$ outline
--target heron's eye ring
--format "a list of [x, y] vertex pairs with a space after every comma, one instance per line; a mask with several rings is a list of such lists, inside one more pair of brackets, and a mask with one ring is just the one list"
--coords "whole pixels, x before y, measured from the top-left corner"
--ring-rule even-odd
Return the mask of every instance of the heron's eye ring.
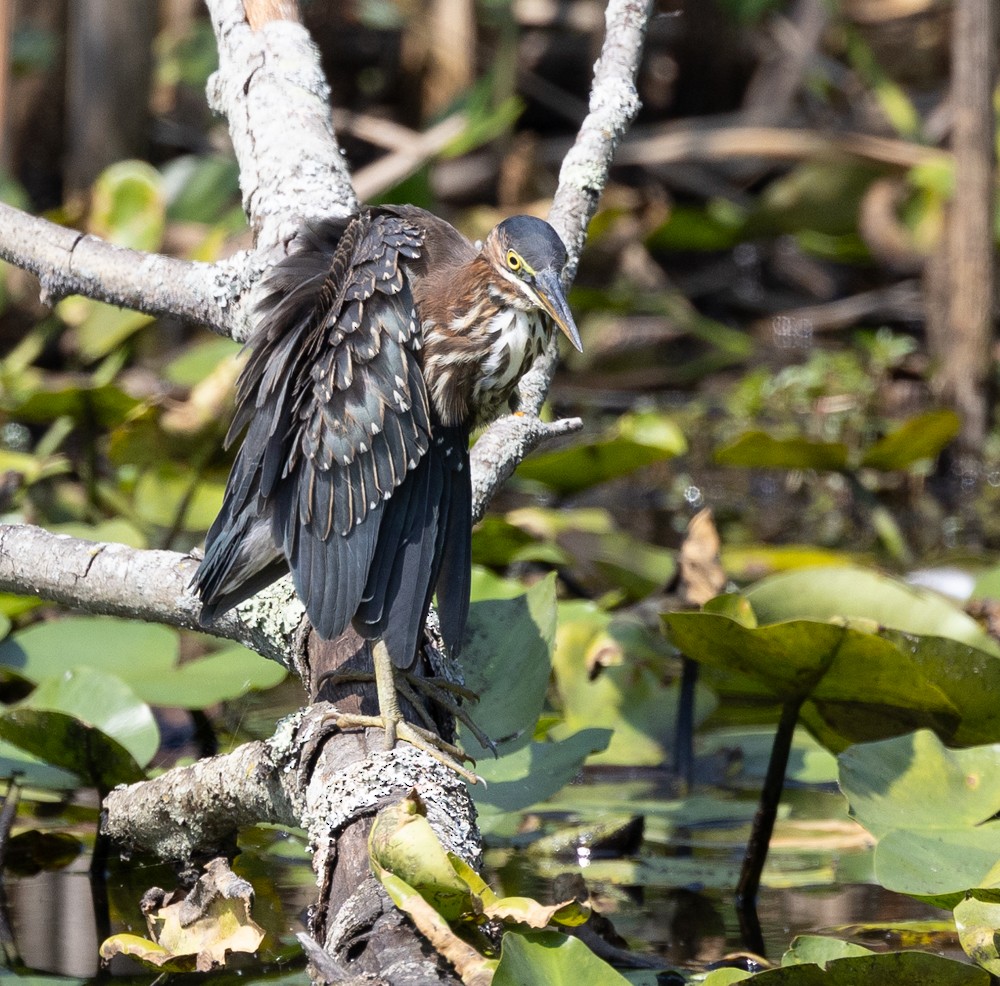
[[509, 268], [513, 271], [519, 271], [523, 265], [521, 257], [512, 249], [507, 252], [506, 261]]

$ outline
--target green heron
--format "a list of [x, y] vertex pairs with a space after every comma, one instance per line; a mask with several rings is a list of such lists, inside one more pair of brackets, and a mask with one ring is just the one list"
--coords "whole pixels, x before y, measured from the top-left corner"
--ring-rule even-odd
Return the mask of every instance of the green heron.
[[517, 215], [498, 224], [478, 248], [449, 224], [416, 206], [375, 207], [352, 218], [319, 222], [299, 232], [289, 256], [267, 273], [251, 355], [237, 386], [237, 410], [226, 443], [247, 429], [227, 484], [222, 510], [207, 535], [205, 555], [191, 583], [202, 600], [202, 622], [208, 622], [277, 579], [288, 569], [314, 629], [324, 639], [336, 639], [350, 624], [372, 644], [380, 717], [350, 717], [351, 724], [383, 726], [391, 747], [398, 737], [453, 761], [461, 752], [401, 717], [396, 697], [396, 671], [413, 667], [435, 589], [442, 637], [451, 655], [458, 652], [468, 615], [471, 569], [471, 491], [468, 446], [471, 431], [510, 407], [519, 381], [558, 327], [578, 350], [582, 345], [560, 281], [567, 251], [553, 227], [540, 219]]

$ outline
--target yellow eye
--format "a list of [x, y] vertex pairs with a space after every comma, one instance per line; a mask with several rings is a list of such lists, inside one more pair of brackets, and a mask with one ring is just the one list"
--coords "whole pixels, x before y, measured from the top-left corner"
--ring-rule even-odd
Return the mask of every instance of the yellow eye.
[[522, 265], [522, 261], [519, 255], [513, 250], [509, 250], [506, 259], [508, 266], [512, 271], [517, 271], [521, 269]]

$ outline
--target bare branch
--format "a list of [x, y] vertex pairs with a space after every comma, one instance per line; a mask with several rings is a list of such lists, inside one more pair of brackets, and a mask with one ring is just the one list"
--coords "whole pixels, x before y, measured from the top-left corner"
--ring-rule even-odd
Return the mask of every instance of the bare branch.
[[[343, 215], [358, 206], [334, 135], [328, 104], [328, 88], [320, 67], [318, 53], [302, 24], [286, 19], [264, 19], [256, 32], [249, 26], [241, 0], [209, 0], [220, 56], [220, 67], [209, 84], [213, 107], [227, 116], [240, 169], [244, 205], [257, 239], [257, 251], [219, 264], [198, 264], [119, 247], [0, 204], [0, 257], [39, 276], [42, 300], [48, 303], [73, 293], [152, 314], [172, 314], [242, 341], [248, 334], [247, 300], [249, 287], [278, 252], [282, 252], [304, 217]], [[287, 12], [286, 5], [277, 5], [272, 13]]]
[[115, 246], [96, 237], [32, 216], [0, 202], [0, 257], [34, 274], [40, 279], [42, 301], [49, 304], [75, 293], [154, 315], [170, 314], [207, 327], [220, 334], [236, 335], [246, 319], [240, 297], [246, 286], [240, 264], [226, 262], [218, 264], [194, 263]]
[[550, 215], [550, 221], [567, 244], [570, 261], [565, 276], [569, 281], [574, 276], [590, 220], [596, 211], [600, 195], [607, 182], [611, 162], [618, 145], [638, 111], [640, 105], [635, 83], [650, 12], [650, 4], [644, 0], [610, 0], [606, 12], [606, 33], [601, 53], [595, 67], [588, 114], [581, 127], [573, 146], [563, 160], [557, 189]]
[[357, 210], [357, 201], [333, 129], [329, 103], [329, 88], [320, 66], [319, 53], [304, 26], [292, 19], [265, 19], [257, 31], [250, 27], [241, 0], [206, 0], [219, 47], [219, 68], [208, 84], [211, 107], [226, 117], [239, 167], [244, 206], [260, 253], [282, 252], [305, 218], [342, 216]]
[[214, 848], [232, 836], [238, 827], [266, 822], [295, 826], [300, 825], [301, 795], [296, 772], [282, 769], [284, 763], [272, 742], [250, 742], [230, 754], [201, 760], [187, 767], [177, 767], [156, 778], [115, 789], [105, 797], [102, 831], [122, 846], [149, 850], [166, 860], [189, 860], [196, 852]]
[[473, 517], [475, 523], [482, 518], [492, 498], [526, 456], [546, 440], [575, 432], [582, 428], [582, 421], [578, 418], [562, 419], [549, 423], [533, 415], [510, 415], [497, 420], [477, 441], [472, 449], [473, 483]]
[[0, 525], [0, 591], [29, 594], [93, 613], [154, 622], [208, 633], [241, 643], [299, 673], [296, 664], [298, 648], [291, 645], [304, 618], [289, 581], [283, 580], [260, 596], [217, 620], [209, 629], [199, 623], [200, 602], [187, 588], [197, 564], [191, 556], [168, 551], [142, 550], [115, 543], [98, 543], [52, 533], [31, 525]]
[[[557, 189], [549, 219], [567, 245], [568, 259], [563, 279], [569, 284], [575, 274], [587, 229], [607, 180], [614, 152], [638, 111], [639, 101], [635, 85], [650, 9], [646, 0], [610, 0], [606, 13], [606, 35], [594, 75], [589, 112], [563, 162]], [[477, 516], [523, 458], [547, 437], [579, 429], [579, 422], [556, 423], [557, 427], [544, 425], [536, 419], [546, 398], [558, 357], [558, 339], [553, 339], [546, 354], [523, 379], [519, 388], [524, 418], [502, 419], [490, 427], [473, 448], [473, 497]]]

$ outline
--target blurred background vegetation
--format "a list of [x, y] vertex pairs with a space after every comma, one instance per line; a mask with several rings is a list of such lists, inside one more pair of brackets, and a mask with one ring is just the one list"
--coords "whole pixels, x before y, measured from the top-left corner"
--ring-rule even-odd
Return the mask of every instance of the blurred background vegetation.
[[[948, 318], [949, 282], [940, 275], [956, 167], [946, 148], [953, 123], [953, 4], [945, 0], [662, 0], [653, 19], [638, 83], [644, 109], [621, 151], [592, 228], [571, 298], [586, 348], [566, 358], [551, 393], [551, 413], [582, 415], [585, 433], [526, 460], [474, 536], [477, 594], [502, 597], [554, 570], [560, 611], [554, 684], [538, 731], [613, 725], [617, 732], [598, 762], [631, 769], [670, 763], [678, 663], [652, 616], [671, 602], [678, 548], [694, 513], [712, 507], [730, 585], [808, 564], [870, 563], [898, 573], [948, 564], [964, 592], [1000, 549], [1000, 436], [989, 399], [995, 376], [991, 341], [973, 397], [985, 408], [985, 426], [969, 431], [961, 399], [936, 379], [949, 357], [933, 339]], [[198, 0], [14, 0], [0, 9], [0, 200], [125, 245], [191, 259], [216, 260], [250, 245], [226, 125], [208, 112], [204, 88], [217, 60], [212, 30]], [[444, 215], [475, 238], [506, 213], [547, 211], [562, 157], [586, 111], [591, 68], [603, 34], [603, 7], [594, 0], [367, 0], [335, 4], [301, 3], [332, 87], [336, 128], [364, 200], [416, 203]], [[240, 365], [239, 346], [195, 328], [74, 297], [45, 308], [33, 277], [0, 264], [0, 518], [84, 537], [185, 551], [199, 544], [219, 505], [231, 458], [221, 449]], [[146, 732], [131, 750], [133, 763], [161, 765], [246, 735], [269, 735], [276, 711], [300, 701], [292, 683], [253, 703], [240, 695], [275, 685], [273, 669], [194, 634], [152, 633], [79, 617], [64, 637], [38, 637], [52, 608], [24, 598], [0, 597], [8, 659], [33, 674], [9, 674], [4, 700], [21, 698], [71, 649], [134, 654], [109, 673], [157, 709], [160, 742]], [[77, 762], [62, 765], [100, 788], [132, 775], [94, 772]], [[731, 742], [713, 753], [723, 776], [732, 769]], [[984, 133], [988, 159], [997, 141], [993, 126]]]

